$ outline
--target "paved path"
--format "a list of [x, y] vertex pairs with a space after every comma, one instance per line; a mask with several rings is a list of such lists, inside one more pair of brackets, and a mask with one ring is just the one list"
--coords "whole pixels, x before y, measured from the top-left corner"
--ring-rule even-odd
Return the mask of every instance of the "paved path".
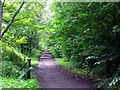
[[59, 66], [57, 64], [51, 54], [46, 50], [45, 49], [42, 53], [41, 57], [40, 57], [38, 65], [36, 71], [35, 69], [35, 74], [43, 89], [44, 88], [67, 88], [65, 89], [70, 88], [81, 88], [78, 90], [94, 90], [90, 88], [92, 87], [90, 86], [93, 86], [91, 80], [87, 78], [77, 77], [76, 77], [71, 73], [67, 71]]

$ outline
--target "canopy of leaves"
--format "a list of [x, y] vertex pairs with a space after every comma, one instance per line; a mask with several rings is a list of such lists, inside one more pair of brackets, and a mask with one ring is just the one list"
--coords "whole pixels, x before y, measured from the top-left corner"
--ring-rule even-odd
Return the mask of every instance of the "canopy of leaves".
[[[120, 81], [119, 77], [120, 75], [120, 3], [114, 2], [113, 3], [109, 2], [105, 3], [106, 2], [94, 2], [96, 3], [90, 2], [85, 3], [79, 2], [60, 2], [54, 3], [52, 4], [53, 8], [49, 12], [51, 12], [53, 15], [52, 19], [48, 17], [46, 17], [45, 22], [42, 16], [43, 13], [46, 14], [47, 12], [43, 12], [43, 9], [48, 5], [45, 6], [45, 3], [31, 2], [27, 2], [16, 17], [12, 25], [9, 29], [5, 34], [2, 39], [3, 44], [2, 48], [2, 52], [4, 56], [3, 59], [7, 61], [8, 60], [15, 62], [17, 60], [15, 59], [20, 59], [24, 57], [30, 56], [35, 53], [31, 52], [36, 49], [40, 49], [41, 51], [42, 46], [47, 49], [51, 50], [56, 57], [61, 57], [66, 59], [71, 62], [73, 62], [71, 61], [77, 62], [77, 67], [82, 68], [89, 68], [90, 70], [89, 74], [93, 70], [91, 69], [97, 70], [98, 74], [106, 76], [110, 81], [108, 87], [119, 85]], [[8, 2], [4, 2], [3, 7], [3, 22], [2, 26], [3, 28], [2, 32], [3, 31], [10, 21], [15, 12], [20, 5], [21, 4], [20, 2], [12, 3]], [[49, 18], [51, 20], [46, 20]], [[20, 66], [21, 64], [22, 66], [22, 60], [21, 62]]]
[[[41, 51], [41, 45], [39, 45], [39, 36], [40, 36], [42, 32], [41, 32], [45, 27], [46, 26], [40, 23], [41, 19], [41, 14], [42, 14], [45, 3], [43, 1], [42, 3], [36, 2], [35, 3], [29, 2], [25, 2], [25, 3], [18, 14], [16, 16], [12, 24], [7, 31], [3, 36], [1, 41], [2, 43], [2, 51], [1, 49], [2, 55], [3, 65], [1, 61], [0, 64], [1, 64], [3, 68], [3, 73], [1, 74], [0, 72], [0, 75], [4, 77], [2, 80], [6, 82], [4, 84], [3, 82], [3, 87], [6, 87], [8, 85], [7, 87], [13, 87], [15, 85], [16, 88], [18, 86], [16, 86], [19, 80], [15, 78], [18, 78], [18, 74], [20, 71], [22, 66], [24, 65], [28, 58], [33, 57], [33, 56], [38, 57], [38, 54], [35, 54], [39, 51], [37, 50]], [[2, 33], [4, 30], [8, 25], [11, 20], [12, 17], [21, 5], [21, 2], [8, 2], [6, 1], [2, 3], [3, 12], [2, 23]], [[23, 79], [19, 78], [21, 79], [20, 83], [22, 84], [18, 87], [25, 88], [31, 87], [32, 88], [37, 87], [39, 86], [35, 80], [32, 80], [29, 84], [27, 80], [25, 83], [27, 85], [23, 86], [22, 85], [23, 81], [24, 83]], [[31, 70], [31, 66], [29, 69], [24, 72], [24, 69], [20, 76], [21, 77], [23, 77], [30, 68]], [[8, 82], [9, 80], [11, 77], [12, 79], [10, 82]], [[13, 77], [14, 78], [16, 79], [14, 81]], [[7, 84], [6, 83], [7, 82], [10, 84]], [[5, 78], [8, 77], [10, 77], [9, 78]], [[24, 79], [26, 79], [25, 76]], [[40, 55], [40, 52], [39, 53]], [[1, 55], [1, 52], [0, 54]]]
[[71, 61], [77, 61], [79, 65], [79, 67], [88, 67], [92, 69], [97, 67], [102, 68], [102, 71], [106, 70], [106, 74], [104, 71], [104, 75], [108, 77], [115, 76], [117, 75], [117, 77], [120, 75], [115, 73], [119, 73], [120, 63], [119, 58], [120, 60], [120, 26], [120, 3], [115, 2], [113, 3], [106, 3], [98, 2], [94, 3], [68, 2], [59, 2], [53, 4], [53, 9], [54, 15], [50, 24], [50, 27], [52, 31], [49, 35], [50, 43], [49, 41], [48, 46], [52, 47], [52, 50], [56, 51], [57, 54], [61, 57], [61, 56]]

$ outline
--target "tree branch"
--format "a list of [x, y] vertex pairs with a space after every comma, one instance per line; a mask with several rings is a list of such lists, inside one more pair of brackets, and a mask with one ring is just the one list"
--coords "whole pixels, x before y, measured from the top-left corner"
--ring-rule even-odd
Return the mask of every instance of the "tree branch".
[[9, 24], [8, 25], [0, 35], [0, 40], [7, 31], [12, 24], [16, 16], [19, 12], [20, 10], [23, 6], [25, 2], [23, 1], [19, 8], [13, 16]]

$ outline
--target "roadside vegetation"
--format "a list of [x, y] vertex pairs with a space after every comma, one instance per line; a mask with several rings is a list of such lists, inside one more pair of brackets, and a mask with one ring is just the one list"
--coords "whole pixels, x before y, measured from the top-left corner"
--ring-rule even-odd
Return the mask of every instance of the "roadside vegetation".
[[[28, 81], [26, 73], [30, 70], [34, 69], [35, 65], [37, 65], [39, 56], [40, 56], [42, 49], [46, 49], [50, 51], [54, 56], [59, 64], [66, 68], [70, 70], [77, 75], [83, 76], [88, 76], [94, 78], [98, 84], [98, 87], [107, 88], [120, 88], [120, 2], [85, 2], [87, 3], [79, 2], [60, 2], [50, 3], [50, 0], [46, 2], [8, 2], [5, 0], [4, 2], [0, 2], [0, 6], [2, 3], [2, 7], [0, 10], [2, 9], [2, 12], [0, 12], [0, 20], [2, 20], [2, 26], [0, 25], [0, 30], [2, 28], [0, 36], [1, 41], [0, 42], [1, 47], [0, 58], [3, 61], [0, 61], [0, 66], [3, 70], [0, 70], [0, 76], [3, 77], [2, 80], [3, 81], [2, 86], [7, 88], [38, 88], [38, 84], [34, 77], [34, 76]], [[28, 60], [31, 59], [31, 67], [28, 68], [27, 66], [21, 70], [21, 69]], [[19, 82], [19, 87], [18, 85]]]
[[[44, 4], [40, 3], [37, 3], [27, 2], [23, 4], [23, 2], [11, 2], [5, 1], [3, 2], [2, 3], [2, 13], [3, 11], [2, 20], [2, 31], [3, 33], [6, 29], [7, 30], [4, 34], [1, 38], [1, 42], [0, 43], [2, 43], [1, 47], [1, 51], [0, 55], [2, 60], [0, 63], [1, 71], [0, 69], [0, 74], [2, 81], [1, 85], [2, 84], [1, 88], [40, 88], [39, 84], [32, 73], [32, 71], [38, 63], [38, 57], [40, 56], [41, 52], [41, 46], [39, 42], [40, 34], [41, 36], [41, 31], [43, 30], [43, 26], [38, 24], [38, 18], [42, 12], [43, 8], [42, 8]], [[28, 80], [27, 73], [30, 69], [31, 71], [31, 76]], [[28, 59], [32, 60], [31, 61], [31, 67], [28, 67]], [[7, 28], [11, 22], [13, 22], [12, 23], [10, 27], [7, 29]], [[36, 9], [36, 4], [39, 7], [37, 8]], [[18, 11], [18, 8], [20, 8], [19, 13]], [[17, 13], [18, 12], [17, 14], [15, 17], [16, 11]], [[12, 20], [14, 16], [14, 20], [12, 21]], [[21, 9], [20, 7], [22, 5]]]
[[99, 83], [99, 87], [108, 88], [120, 88], [120, 3], [118, 2], [93, 2], [95, 3], [89, 2], [84, 3], [80, 2], [63, 2], [59, 3], [54, 3], [53, 6], [54, 17], [52, 19], [50, 26], [51, 31], [49, 35], [49, 39], [48, 48], [54, 55], [54, 57], [61, 58], [63, 59], [58, 59], [59, 64], [65, 67], [66, 68], [70, 69], [78, 74], [80, 74], [95, 77], [98, 83]]

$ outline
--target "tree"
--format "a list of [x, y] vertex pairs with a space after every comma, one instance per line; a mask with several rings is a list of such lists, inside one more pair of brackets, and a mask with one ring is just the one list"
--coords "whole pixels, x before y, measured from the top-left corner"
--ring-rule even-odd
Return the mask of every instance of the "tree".
[[[96, 67], [102, 71], [104, 75], [108, 77], [108, 78], [114, 76], [116, 72], [119, 72], [120, 63], [119, 58], [120, 60], [120, 40], [120, 11], [120, 3], [116, 2], [112, 3], [108, 2], [109, 3], [102, 3], [98, 2], [94, 3], [89, 2], [85, 3], [78, 2], [70, 3], [72, 2], [65, 3], [67, 2], [60, 2], [62, 3], [57, 3], [53, 4], [54, 8], [53, 10], [54, 14], [53, 20], [52, 20], [51, 24], [51, 28], [53, 28], [53, 32], [51, 32], [50, 37], [51, 40], [52, 38], [53, 48], [58, 50], [61, 53], [62, 57], [66, 58], [71, 61], [75, 61], [78, 62], [78, 66], [81, 67], [86, 67], [90, 68], [90, 71], [95, 69]], [[99, 73], [101, 72], [98, 69]]]
[[[19, 12], [20, 10], [23, 6], [25, 2], [23, 1], [25, 0], [23, 0], [22, 4], [20, 6], [14, 15], [13, 15], [11, 20], [7, 27], [5, 28], [3, 32], [1, 32], [0, 36], [0, 40], [3, 36], [7, 31], [12, 24], [15, 18]], [[2, 19], [1, 18], [1, 20], [2, 20]]]

